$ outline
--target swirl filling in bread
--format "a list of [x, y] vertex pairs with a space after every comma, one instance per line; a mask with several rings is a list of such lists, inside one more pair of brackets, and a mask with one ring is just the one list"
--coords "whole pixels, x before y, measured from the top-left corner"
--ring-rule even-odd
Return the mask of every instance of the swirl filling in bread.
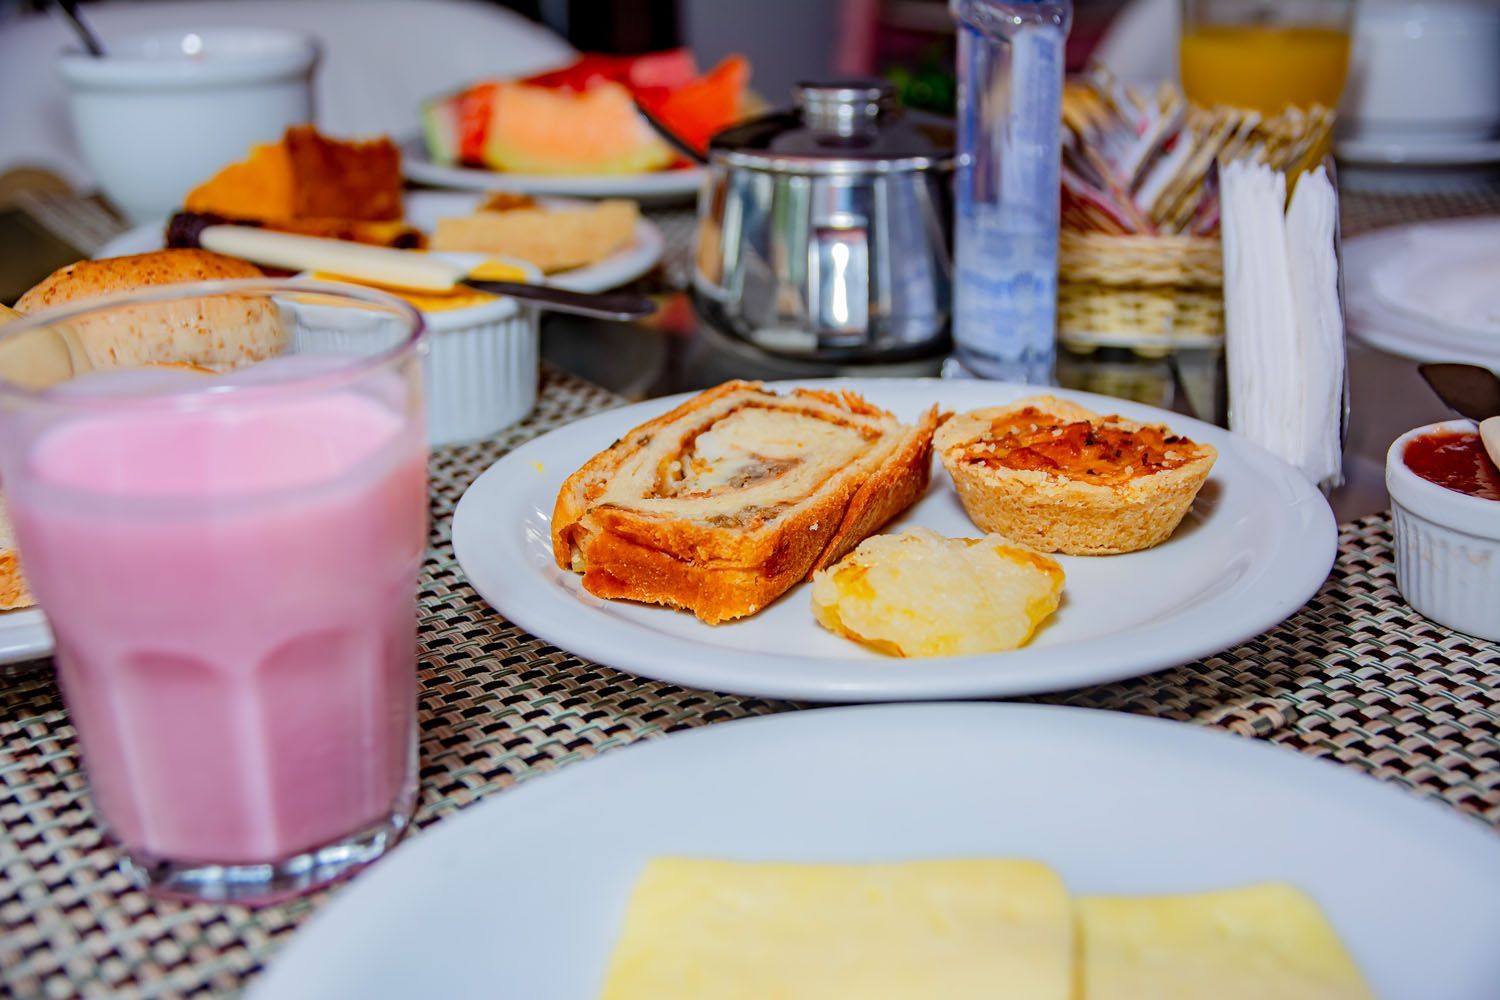
[[690, 610], [709, 623], [751, 615], [816, 570], [835, 561], [912, 503], [928, 486], [935, 409], [913, 428], [854, 395], [802, 390], [779, 396], [754, 383], [730, 382], [703, 393], [663, 416], [636, 428], [569, 478], [560, 491], [551, 528], [557, 565], [583, 574], [583, 587], [595, 596], [636, 600]]

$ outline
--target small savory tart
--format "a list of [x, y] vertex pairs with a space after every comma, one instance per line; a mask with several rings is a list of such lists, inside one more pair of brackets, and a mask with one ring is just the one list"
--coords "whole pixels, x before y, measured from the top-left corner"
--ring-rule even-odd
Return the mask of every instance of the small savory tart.
[[815, 573], [812, 591], [813, 615], [823, 627], [886, 653], [914, 657], [973, 654], [1014, 649], [1028, 642], [1039, 625], [1058, 608], [1065, 577], [1057, 561], [992, 535], [984, 538], [948, 538], [921, 527], [899, 533], [868, 538], [836, 565]]
[[958, 415], [939, 427], [933, 442], [970, 518], [979, 527], [1040, 551], [1084, 555], [1118, 554], [1148, 548], [1166, 540], [1178, 527], [1207, 478], [1218, 454], [1212, 446], [1187, 440], [1164, 426], [1142, 424], [1117, 416], [1102, 416], [1075, 404], [1046, 395]]

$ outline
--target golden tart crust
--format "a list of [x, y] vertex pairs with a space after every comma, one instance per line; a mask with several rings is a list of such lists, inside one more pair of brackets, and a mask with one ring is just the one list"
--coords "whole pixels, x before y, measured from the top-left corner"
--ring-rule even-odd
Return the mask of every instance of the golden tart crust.
[[969, 516], [983, 531], [996, 533], [1041, 551], [1081, 555], [1118, 554], [1148, 548], [1164, 541], [1176, 530], [1209, 474], [1218, 454], [1212, 446], [1191, 441], [1160, 425], [1141, 424], [1118, 416], [1102, 416], [1077, 405], [1048, 395], [963, 413], [945, 422], [935, 433], [934, 444]]

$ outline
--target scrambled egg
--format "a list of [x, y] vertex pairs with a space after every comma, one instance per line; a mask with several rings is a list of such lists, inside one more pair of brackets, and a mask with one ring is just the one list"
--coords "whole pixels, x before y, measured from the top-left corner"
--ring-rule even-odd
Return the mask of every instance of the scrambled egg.
[[994, 534], [981, 539], [949, 539], [925, 528], [913, 528], [901, 534], [872, 536], [837, 564], [815, 574], [812, 591], [813, 613], [823, 627], [887, 653], [906, 657], [960, 655], [1015, 649], [1029, 641], [1038, 626], [1058, 608], [1065, 578], [1062, 568], [1051, 558], [1017, 546]]

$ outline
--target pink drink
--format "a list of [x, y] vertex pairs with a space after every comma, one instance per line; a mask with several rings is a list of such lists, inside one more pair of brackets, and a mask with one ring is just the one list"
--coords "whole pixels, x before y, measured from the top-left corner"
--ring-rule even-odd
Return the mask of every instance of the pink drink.
[[136, 858], [237, 865], [275, 862], [327, 845], [410, 809], [415, 781], [415, 591], [427, 528], [424, 427], [373, 396], [348, 388], [173, 411], [123, 407], [81, 414], [44, 431], [30, 444], [21, 474], [5, 484], [29, 576], [56, 633], [58, 668], [99, 809], [124, 847]]

